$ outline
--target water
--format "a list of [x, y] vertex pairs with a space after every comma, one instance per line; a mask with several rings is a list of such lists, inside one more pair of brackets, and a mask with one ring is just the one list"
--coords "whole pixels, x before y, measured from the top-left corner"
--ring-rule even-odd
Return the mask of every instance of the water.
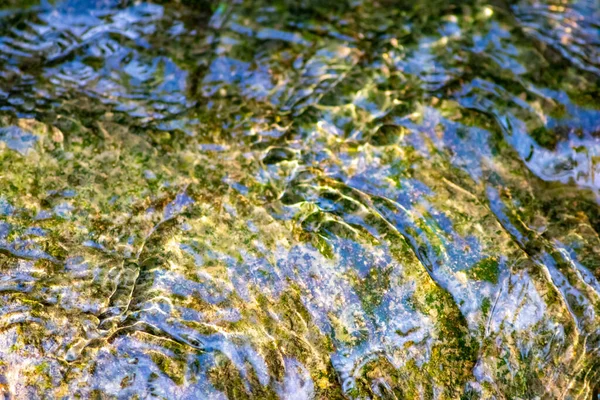
[[326, 399], [587, 398], [597, 397], [600, 369], [600, 4], [597, 0], [393, 1], [188, 1], [150, 3], [122, 0], [11, 1], [1, 2], [0, 27], [0, 388], [6, 398]]

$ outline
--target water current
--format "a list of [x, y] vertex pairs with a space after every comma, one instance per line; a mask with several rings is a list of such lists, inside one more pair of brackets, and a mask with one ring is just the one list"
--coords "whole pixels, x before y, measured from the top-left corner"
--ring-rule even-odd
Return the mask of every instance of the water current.
[[599, 399], [600, 365], [600, 4], [599, 0], [232, 0], [228, 1], [8, 0], [0, 1], [0, 392], [8, 399]]

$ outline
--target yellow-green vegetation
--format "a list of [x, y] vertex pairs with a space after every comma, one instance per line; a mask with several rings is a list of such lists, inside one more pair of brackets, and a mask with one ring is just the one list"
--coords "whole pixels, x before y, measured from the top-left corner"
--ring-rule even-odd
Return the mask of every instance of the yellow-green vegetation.
[[482, 260], [477, 263], [470, 268], [467, 272], [467, 276], [472, 279], [481, 281], [485, 281], [490, 282], [495, 284], [498, 283], [499, 272], [499, 263], [496, 257], [491, 257]]

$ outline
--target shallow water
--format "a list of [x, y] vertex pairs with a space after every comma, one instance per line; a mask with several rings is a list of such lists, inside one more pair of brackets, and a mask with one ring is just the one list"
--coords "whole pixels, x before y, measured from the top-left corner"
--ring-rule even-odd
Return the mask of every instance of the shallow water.
[[337, 1], [291, 0], [142, 2], [121, 0], [8, 1], [0, 3], [0, 385], [6, 398], [326, 399], [597, 398], [600, 370], [600, 3], [596, 0]]

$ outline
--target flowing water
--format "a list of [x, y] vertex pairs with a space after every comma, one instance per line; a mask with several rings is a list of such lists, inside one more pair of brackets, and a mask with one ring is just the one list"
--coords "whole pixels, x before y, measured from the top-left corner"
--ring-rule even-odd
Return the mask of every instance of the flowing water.
[[3, 0], [0, 9], [0, 388], [6, 399], [465, 399], [598, 398], [600, 377], [600, 1], [596, 0], [336, 0], [131, 1], [127, 0]]

